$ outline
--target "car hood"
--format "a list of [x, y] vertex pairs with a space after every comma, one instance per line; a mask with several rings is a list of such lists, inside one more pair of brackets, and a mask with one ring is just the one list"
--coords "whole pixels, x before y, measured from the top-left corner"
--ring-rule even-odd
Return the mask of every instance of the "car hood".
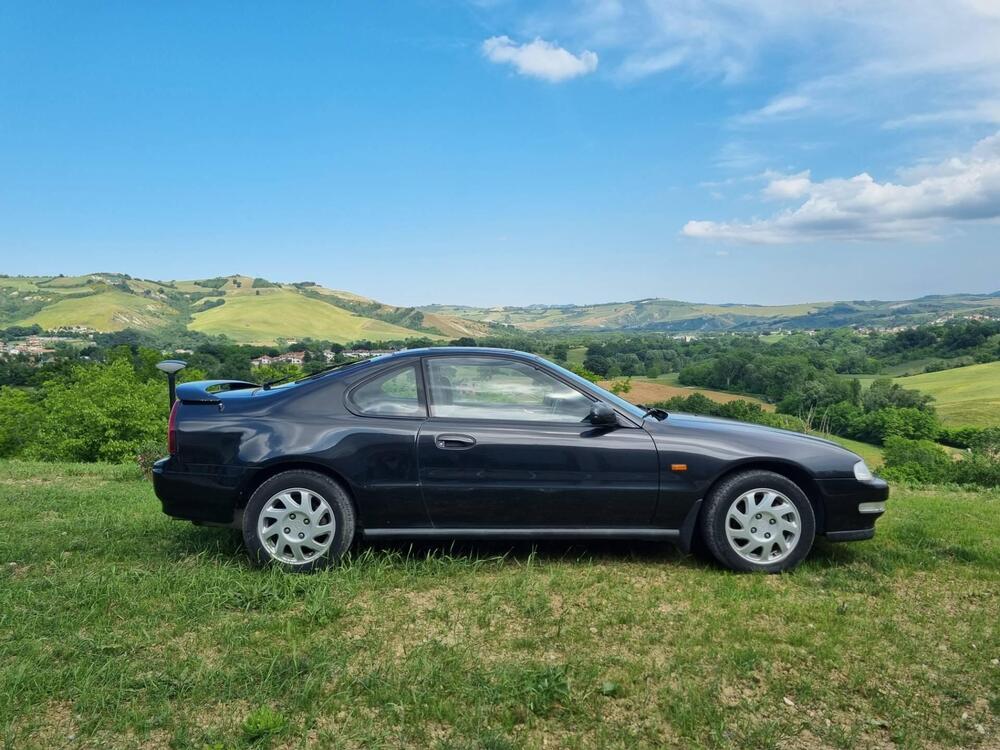
[[724, 454], [730, 459], [740, 457], [770, 457], [806, 463], [821, 457], [824, 464], [832, 462], [838, 471], [849, 472], [860, 457], [830, 440], [787, 430], [726, 419], [671, 412], [663, 421], [648, 419], [643, 424], [659, 446], [673, 448], [681, 444], [687, 444], [712, 453]]
[[666, 420], [674, 425], [698, 427], [706, 429], [718, 429], [728, 432], [739, 431], [752, 434], [767, 434], [822, 444], [841, 450], [846, 450], [842, 446], [831, 440], [789, 430], [724, 418], [671, 412]]

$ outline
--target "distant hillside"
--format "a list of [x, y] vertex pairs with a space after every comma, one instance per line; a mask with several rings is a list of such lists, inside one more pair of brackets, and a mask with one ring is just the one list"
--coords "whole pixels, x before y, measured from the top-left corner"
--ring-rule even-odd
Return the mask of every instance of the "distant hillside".
[[176, 324], [209, 334], [224, 334], [239, 342], [271, 343], [281, 339], [315, 338], [345, 343], [362, 339], [397, 340], [419, 337], [444, 340], [465, 336], [483, 336], [491, 326], [451, 316], [388, 305], [348, 292], [328, 289], [309, 282], [286, 285], [239, 275], [188, 281], [158, 281], [139, 279], [116, 273], [100, 273], [77, 277], [0, 277], [0, 326], [37, 324], [47, 329], [81, 327], [104, 332], [132, 328], [152, 330]]
[[800, 330], [846, 326], [887, 327], [925, 323], [948, 316], [979, 314], [1000, 316], [1000, 292], [987, 295], [964, 294], [929, 296], [914, 300], [829, 302], [774, 306], [694, 303], [657, 298], [626, 302], [588, 305], [541, 305], [487, 308], [443, 305], [397, 307], [346, 291], [326, 288], [311, 282], [286, 284], [240, 275], [185, 281], [161, 281], [138, 279], [116, 273], [98, 273], [75, 277], [0, 277], [0, 326], [37, 324], [47, 329], [81, 326], [102, 332], [132, 328], [153, 330], [177, 325], [212, 334], [224, 334], [240, 342], [264, 343], [309, 337], [346, 343], [361, 339], [383, 340], [425, 337], [438, 340], [483, 336], [503, 325], [530, 331], [659, 331], [685, 333], [724, 331]]
[[586, 305], [542, 305], [483, 308], [462, 306], [434, 305], [418, 308], [426, 313], [441, 314], [489, 323], [512, 325], [527, 330], [625, 330], [691, 332], [727, 331], [758, 331], [770, 329], [804, 330], [845, 326], [888, 327], [928, 323], [945, 316], [954, 315], [985, 314], [1000, 317], [1000, 292], [985, 295], [964, 294], [931, 296], [905, 301], [861, 301], [825, 302], [775, 306], [692, 303], [658, 298], [627, 302]]

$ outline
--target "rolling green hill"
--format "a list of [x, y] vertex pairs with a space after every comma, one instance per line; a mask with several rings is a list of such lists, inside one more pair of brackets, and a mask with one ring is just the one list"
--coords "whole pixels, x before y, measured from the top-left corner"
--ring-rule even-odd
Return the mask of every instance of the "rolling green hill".
[[935, 372], [896, 378], [895, 382], [907, 388], [915, 389], [934, 396], [936, 409], [944, 424], [951, 426], [976, 426], [983, 427], [1000, 425], [1000, 362], [991, 362]]
[[29, 277], [0, 277], [0, 326], [37, 324], [46, 329], [81, 327], [102, 332], [134, 328], [152, 331], [176, 323], [208, 334], [224, 334], [238, 342], [265, 343], [309, 337], [344, 343], [359, 340], [399, 340], [420, 337], [436, 340], [482, 335], [490, 329], [488, 324], [386, 304], [348, 292], [328, 289], [310, 282], [283, 284], [241, 275], [186, 281], [160, 281], [137, 279], [117, 273], [100, 273], [83, 276]]
[[81, 326], [101, 332], [128, 328], [153, 329], [177, 323], [205, 333], [224, 333], [239, 341], [264, 343], [307, 336], [345, 342], [360, 338], [383, 339], [422, 337], [451, 339], [482, 336], [499, 326], [512, 326], [525, 331], [639, 331], [690, 332], [796, 330], [836, 327], [847, 325], [881, 327], [927, 323], [946, 316], [976, 314], [1000, 315], [1000, 292], [986, 295], [959, 294], [893, 302], [878, 301], [822, 302], [775, 306], [693, 303], [659, 298], [592, 305], [540, 305], [494, 308], [442, 305], [401, 308], [350, 292], [323, 287], [311, 282], [282, 283], [241, 275], [182, 281], [147, 280], [116, 273], [98, 273], [81, 276], [29, 277], [0, 277], [0, 326], [38, 324], [48, 329]]
[[228, 297], [223, 305], [195, 314], [190, 329], [208, 333], [222, 333], [237, 341], [268, 342], [278, 338], [296, 339], [307, 337], [337, 341], [343, 343], [361, 339], [403, 339], [420, 335], [418, 331], [371, 318], [363, 317], [331, 304], [309, 298], [288, 289], [262, 289], [260, 296], [244, 294]]
[[1000, 292], [986, 295], [936, 295], [908, 301], [870, 301], [824, 302], [776, 306], [692, 303], [659, 298], [628, 302], [587, 305], [542, 305], [483, 308], [463, 306], [435, 305], [420, 307], [424, 312], [445, 314], [466, 319], [517, 326], [525, 330], [627, 330], [688, 332], [703, 331], [759, 331], [777, 328], [795, 330], [838, 327], [847, 325], [884, 327], [928, 323], [942, 316], [978, 313], [1000, 315]]

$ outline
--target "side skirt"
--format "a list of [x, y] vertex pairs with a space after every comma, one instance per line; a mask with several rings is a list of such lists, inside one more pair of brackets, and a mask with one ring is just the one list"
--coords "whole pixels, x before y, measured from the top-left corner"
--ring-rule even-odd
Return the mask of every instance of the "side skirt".
[[622, 539], [680, 541], [682, 532], [676, 529], [613, 527], [606, 528], [590, 527], [518, 527], [516, 528], [372, 528], [364, 529], [364, 537], [371, 539], [391, 539], [398, 538], [421, 539], [489, 539], [512, 540], [550, 539]]

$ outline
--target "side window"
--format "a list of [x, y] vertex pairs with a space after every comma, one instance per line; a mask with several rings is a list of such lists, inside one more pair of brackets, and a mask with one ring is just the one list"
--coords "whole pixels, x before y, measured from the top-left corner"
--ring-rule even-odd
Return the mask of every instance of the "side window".
[[354, 411], [367, 416], [425, 417], [425, 410], [419, 399], [415, 366], [409, 366], [376, 377], [354, 389], [350, 394], [349, 398]]
[[592, 403], [588, 397], [548, 374], [526, 363], [491, 357], [429, 357], [427, 361], [432, 416], [459, 418], [563, 422], [580, 422], [587, 418]]

